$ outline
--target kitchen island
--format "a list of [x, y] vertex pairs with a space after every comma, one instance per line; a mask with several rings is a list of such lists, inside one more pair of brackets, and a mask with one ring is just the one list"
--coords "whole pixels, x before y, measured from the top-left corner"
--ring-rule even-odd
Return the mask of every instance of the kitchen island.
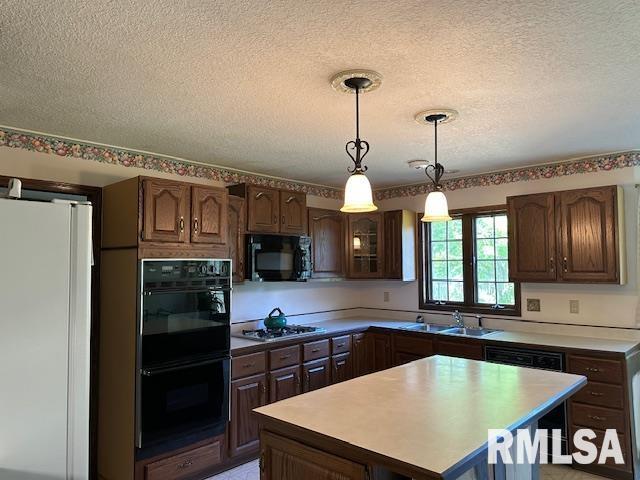
[[[535, 427], [537, 419], [587, 384], [584, 376], [509, 366], [437, 355], [338, 384], [256, 409], [260, 424], [261, 466], [263, 480], [293, 479], [302, 478], [308, 480], [333, 478], [343, 480], [403, 478], [428, 479], [481, 479], [494, 477], [493, 468], [487, 468], [488, 429], [515, 429]], [[503, 466], [496, 468], [495, 478], [536, 478], [537, 466], [531, 465], [524, 477], [521, 469], [516, 476]]]

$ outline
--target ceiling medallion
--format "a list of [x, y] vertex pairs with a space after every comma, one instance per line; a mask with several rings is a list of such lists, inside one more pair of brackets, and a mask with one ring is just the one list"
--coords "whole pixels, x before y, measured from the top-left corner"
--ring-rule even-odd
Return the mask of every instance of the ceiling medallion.
[[414, 118], [416, 122], [422, 125], [433, 125], [427, 118], [435, 115], [444, 117], [436, 123], [443, 124], [451, 122], [457, 118], [459, 114], [456, 110], [445, 108], [436, 108], [422, 111], [416, 114]]
[[355, 78], [363, 78], [369, 80], [370, 83], [359, 89], [358, 93], [363, 94], [375, 90], [381, 86], [382, 82], [382, 75], [377, 72], [370, 70], [352, 69], [354, 70], [348, 70], [337, 73], [331, 80], [331, 85], [334, 90], [341, 93], [355, 94], [355, 89], [351, 86], [348, 85], [348, 80]]

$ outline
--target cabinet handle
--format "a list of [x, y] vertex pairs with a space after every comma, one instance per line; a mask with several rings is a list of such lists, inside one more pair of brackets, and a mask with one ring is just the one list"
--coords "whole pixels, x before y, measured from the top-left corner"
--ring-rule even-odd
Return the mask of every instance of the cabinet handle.
[[346, 344], [344, 343], [343, 343], [336, 345], [337, 348], [341, 348], [345, 346]]
[[284, 355], [280, 356], [280, 360], [285, 360], [291, 357], [291, 354], [287, 354], [289, 355]]
[[285, 215], [282, 215], [282, 223], [284, 226], [285, 222]]
[[568, 272], [568, 261], [567, 257], [563, 257], [563, 270], [564, 272]]
[[255, 199], [257, 199], [261, 198], [264, 194], [264, 192], [259, 192], [255, 195]]
[[179, 225], [180, 233], [184, 233], [185, 226], [184, 217], [181, 216], [179, 221]]
[[552, 273], [555, 269], [555, 264], [554, 259], [552, 256], [550, 259], [550, 271], [552, 271]]
[[322, 349], [318, 348], [315, 348], [311, 350], [312, 353], [316, 353], [320, 351]]
[[190, 467], [193, 463], [191, 459], [188, 459], [182, 463], [177, 465], [177, 468], [180, 469], [184, 469]]
[[290, 196], [285, 202], [287, 204], [288, 204], [296, 198], [294, 196]]
[[253, 363], [248, 363], [241, 366], [244, 368], [248, 368], [253, 367], [257, 364]]
[[596, 421], [606, 421], [607, 419], [606, 417], [602, 417], [595, 415], [588, 415], [588, 419], [589, 418]]
[[273, 223], [276, 224], [277, 224], [278, 220], [277, 217], [278, 216], [274, 214], [273, 217]]
[[263, 383], [261, 387], [262, 393], [266, 395], [266, 393], [267, 389], [266, 384]]
[[592, 367], [586, 367], [586, 371], [596, 373], [600, 372], [602, 371], [598, 368]]
[[604, 394], [602, 392], [598, 392], [590, 391], [590, 395], [596, 397], [602, 397]]
[[197, 234], [199, 230], [199, 223], [197, 218], [198, 217], [194, 218], [194, 232]]

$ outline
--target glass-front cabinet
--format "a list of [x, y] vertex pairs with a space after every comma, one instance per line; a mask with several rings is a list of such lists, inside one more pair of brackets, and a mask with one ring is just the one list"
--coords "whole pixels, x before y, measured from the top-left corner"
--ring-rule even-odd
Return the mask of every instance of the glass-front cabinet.
[[383, 245], [383, 213], [365, 213], [363, 214], [352, 214], [348, 215], [348, 261], [349, 265], [348, 274], [349, 278], [381, 278], [384, 276]]

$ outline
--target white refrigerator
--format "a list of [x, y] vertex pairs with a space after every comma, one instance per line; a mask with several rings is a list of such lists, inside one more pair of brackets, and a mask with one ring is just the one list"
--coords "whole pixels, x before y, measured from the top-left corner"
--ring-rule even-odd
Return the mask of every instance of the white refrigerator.
[[89, 438], [89, 355], [91, 271], [92, 256], [91, 227], [91, 206], [60, 201], [42, 202], [0, 198], [0, 480], [82, 480], [88, 478]]

